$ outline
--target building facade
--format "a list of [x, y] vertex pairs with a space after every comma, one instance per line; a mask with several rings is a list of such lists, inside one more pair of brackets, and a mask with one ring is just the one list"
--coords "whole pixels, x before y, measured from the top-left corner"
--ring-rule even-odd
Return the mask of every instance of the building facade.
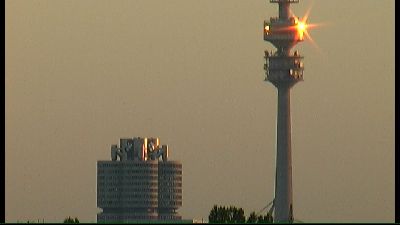
[[111, 145], [111, 161], [97, 161], [97, 207], [101, 208], [102, 212], [97, 215], [97, 222], [117, 222], [170, 220], [171, 221], [181, 220], [181, 216], [177, 213], [177, 209], [182, 206], [182, 164], [177, 161], [168, 161], [168, 145], [160, 145], [158, 138], [143, 138], [137, 137], [129, 139], [120, 139], [120, 148], [116, 145]]

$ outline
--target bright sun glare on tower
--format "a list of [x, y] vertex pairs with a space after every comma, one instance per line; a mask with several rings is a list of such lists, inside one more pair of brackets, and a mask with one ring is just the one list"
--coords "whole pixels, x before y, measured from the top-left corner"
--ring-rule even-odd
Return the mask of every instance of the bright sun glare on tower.
[[309, 7], [303, 18], [301, 20], [297, 21], [297, 24], [295, 28], [297, 31], [300, 39], [303, 40], [305, 34], [306, 39], [308, 39], [314, 47], [318, 48], [317, 44], [315, 42], [312, 38], [308, 31], [309, 30], [313, 28], [319, 27], [322, 24], [309, 24], [308, 25], [307, 20], [310, 14], [311, 10], [312, 7]]
[[303, 40], [303, 36], [306, 31], [307, 26], [306, 24], [302, 22], [298, 22], [297, 27], [296, 27], [299, 37], [299, 39]]

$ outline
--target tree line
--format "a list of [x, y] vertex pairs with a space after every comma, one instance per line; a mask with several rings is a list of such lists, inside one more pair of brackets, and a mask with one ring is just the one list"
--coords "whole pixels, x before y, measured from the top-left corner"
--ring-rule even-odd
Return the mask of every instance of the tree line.
[[64, 223], [79, 223], [79, 221], [77, 217], [74, 218], [76, 219], [74, 219], [70, 217], [66, 218], [65, 218], [63, 222]]
[[246, 218], [244, 211], [242, 208], [238, 208], [234, 206], [224, 207], [226, 206], [220, 206], [214, 205], [210, 212], [209, 217], [209, 223], [273, 223], [273, 219], [272, 215], [267, 213], [266, 215], [257, 215], [254, 211], [250, 213], [249, 217]]

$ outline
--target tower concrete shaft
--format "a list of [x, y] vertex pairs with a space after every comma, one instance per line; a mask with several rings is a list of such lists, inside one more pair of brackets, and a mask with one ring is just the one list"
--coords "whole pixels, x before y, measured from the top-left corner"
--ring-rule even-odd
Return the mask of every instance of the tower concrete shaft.
[[274, 217], [276, 222], [289, 222], [293, 221], [292, 180], [291, 147], [291, 128], [290, 105], [290, 86], [282, 86], [278, 88], [278, 104], [277, 127], [277, 145], [276, 168], [275, 193], [274, 206], [275, 204], [275, 213]]
[[276, 171], [275, 184], [274, 213], [274, 222], [293, 222], [293, 205], [292, 182], [291, 134], [290, 97], [290, 90], [296, 83], [303, 80], [303, 73], [304, 67], [302, 61], [303, 57], [296, 50], [292, 55], [290, 52], [291, 48], [299, 42], [303, 40], [303, 35], [298, 32], [302, 32], [298, 27], [298, 18], [290, 15], [290, 4], [299, 2], [297, 0], [270, 0], [271, 3], [279, 3], [279, 18], [271, 17], [269, 22], [264, 20], [264, 40], [272, 43], [278, 50], [274, 53], [265, 51], [265, 55], [266, 63], [264, 67], [266, 71], [266, 80], [272, 83], [278, 90], [277, 138]]

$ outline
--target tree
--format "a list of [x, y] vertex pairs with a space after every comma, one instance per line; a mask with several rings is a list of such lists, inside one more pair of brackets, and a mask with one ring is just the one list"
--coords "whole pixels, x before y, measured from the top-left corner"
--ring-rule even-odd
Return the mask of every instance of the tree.
[[269, 212], [265, 215], [259, 215], [253, 211], [253, 213], [252, 211], [247, 219], [247, 221], [244, 214], [244, 210], [242, 208], [238, 208], [234, 206], [224, 207], [226, 206], [220, 206], [214, 205], [210, 212], [209, 217], [209, 223], [262, 223], [264, 224], [269, 223], [273, 223], [273, 218], [272, 216]]
[[237, 208], [233, 206], [226, 207], [224, 206], [220, 206], [214, 205], [209, 215], [209, 222], [212, 223], [243, 223], [246, 221], [244, 213], [244, 210], [241, 208]]
[[256, 223], [257, 221], [257, 217], [255, 212], [253, 210], [252, 214], [251, 212], [247, 220], [247, 223]]
[[267, 223], [273, 223], [273, 218], [272, 214], [268, 213], [266, 214], [268, 215], [264, 216], [264, 221]]
[[63, 223], [79, 223], [79, 221], [77, 217], [74, 218], [76, 219], [72, 219], [71, 217], [67, 217], [69, 218], [64, 219]]
[[217, 215], [218, 215], [217, 211], [218, 209], [217, 205], [214, 205], [211, 211], [210, 210], [209, 218], [209, 222], [215, 222], [217, 219]]
[[261, 215], [260, 214], [257, 218], [257, 222], [255, 223], [260, 223], [264, 224], [269, 223], [273, 223], [273, 219], [272, 215], [268, 214], [264, 215], [265, 216]]
[[231, 210], [233, 210], [232, 222], [237, 223], [244, 223], [246, 221], [244, 213], [244, 210], [241, 208], [239, 208], [239, 209], [235, 207]]

